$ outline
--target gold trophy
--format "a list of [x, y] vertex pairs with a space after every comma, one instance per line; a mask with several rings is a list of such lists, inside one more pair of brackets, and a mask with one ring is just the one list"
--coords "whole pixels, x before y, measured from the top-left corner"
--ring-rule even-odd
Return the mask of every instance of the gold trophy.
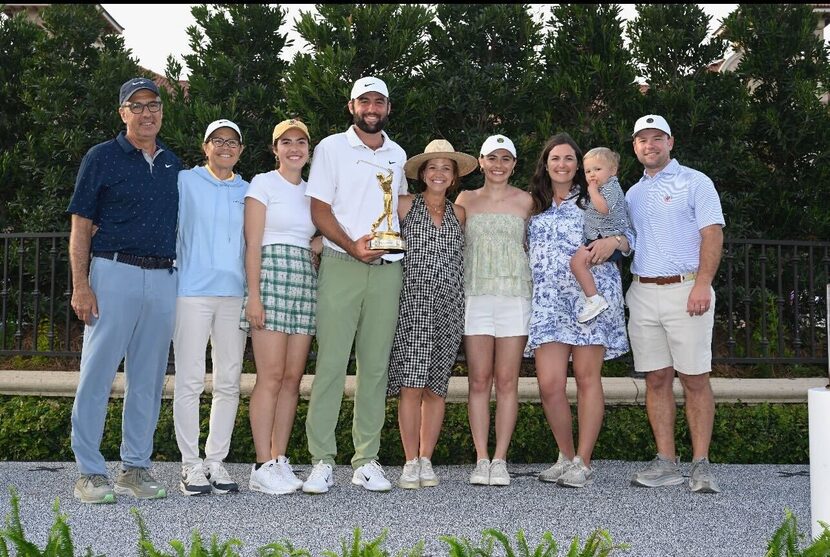
[[[369, 242], [369, 249], [384, 250], [395, 253], [399, 253], [406, 250], [406, 243], [399, 233], [393, 230], [393, 205], [392, 200], [393, 192], [392, 183], [394, 176], [392, 170], [384, 169], [386, 173], [377, 173], [376, 175], [379, 185], [383, 192], [384, 204], [384, 208], [383, 212], [371, 226], [371, 238]], [[376, 228], [386, 219], [386, 226], [387, 230], [378, 232]]]

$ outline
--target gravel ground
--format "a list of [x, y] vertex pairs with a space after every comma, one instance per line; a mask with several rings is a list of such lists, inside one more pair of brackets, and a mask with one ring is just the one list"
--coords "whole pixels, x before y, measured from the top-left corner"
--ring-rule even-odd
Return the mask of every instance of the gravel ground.
[[[235, 538], [242, 542], [241, 555], [256, 555], [258, 548], [277, 540], [289, 540], [295, 547], [307, 549], [315, 556], [327, 549], [341, 553], [340, 540], [351, 541], [353, 530], [359, 526], [366, 541], [389, 529], [383, 547], [393, 554], [425, 540], [424, 555], [446, 555], [448, 547], [438, 536], [453, 535], [479, 542], [483, 528], [498, 528], [512, 537], [521, 528], [534, 548], [544, 532], [549, 530], [562, 549], [577, 535], [583, 541], [595, 528], [608, 529], [614, 542], [630, 544], [630, 549], [614, 554], [651, 557], [678, 556], [738, 557], [764, 555], [768, 539], [784, 519], [784, 509], [792, 509], [801, 531], [810, 534], [809, 465], [712, 465], [723, 491], [720, 495], [691, 494], [685, 485], [654, 489], [630, 487], [628, 477], [645, 463], [595, 460], [596, 482], [586, 489], [569, 489], [538, 482], [536, 475], [550, 464], [509, 465], [513, 483], [505, 488], [471, 486], [466, 482], [472, 466], [434, 466], [442, 484], [434, 488], [371, 493], [351, 484], [351, 469], [347, 466], [336, 467], [336, 486], [326, 495], [311, 496], [300, 493], [284, 496], [271, 496], [247, 490], [250, 465], [228, 463], [227, 468], [243, 488], [239, 494], [186, 497], [178, 491], [179, 464], [155, 463], [151, 472], [170, 487], [166, 500], [141, 501], [121, 495], [115, 505], [82, 505], [71, 496], [77, 473], [74, 463], [0, 462], [0, 515], [9, 515], [9, 485], [19, 492], [21, 517], [28, 538], [42, 548], [54, 519], [53, 505], [58, 498], [61, 512], [67, 514], [78, 555], [90, 547], [94, 553], [112, 556], [137, 556], [138, 529], [131, 508], [138, 509], [157, 548], [172, 553], [169, 539], [189, 541], [195, 529], [207, 542], [213, 533], [222, 541]], [[385, 470], [394, 484], [402, 468], [390, 466]], [[298, 475], [304, 478], [311, 467], [297, 466]], [[110, 463], [112, 477], [118, 463]], [[681, 467], [688, 474], [688, 462]]]

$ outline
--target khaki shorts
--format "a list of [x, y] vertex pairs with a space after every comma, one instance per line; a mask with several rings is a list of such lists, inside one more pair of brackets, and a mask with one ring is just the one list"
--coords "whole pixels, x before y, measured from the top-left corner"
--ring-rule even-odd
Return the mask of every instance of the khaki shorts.
[[519, 297], [488, 295], [479, 295], [466, 297], [465, 322], [464, 335], [484, 335], [498, 337], [528, 336], [528, 332], [531, 308], [530, 298]]
[[688, 297], [695, 281], [667, 285], [645, 284], [634, 281], [624, 297], [630, 312], [628, 331], [634, 359], [634, 367], [637, 372], [647, 372], [672, 367], [678, 372], [689, 375], [699, 375], [711, 371], [712, 352], [711, 348], [715, 306], [715, 292], [711, 290], [712, 302], [708, 311], [702, 316], [689, 316], [686, 310]]

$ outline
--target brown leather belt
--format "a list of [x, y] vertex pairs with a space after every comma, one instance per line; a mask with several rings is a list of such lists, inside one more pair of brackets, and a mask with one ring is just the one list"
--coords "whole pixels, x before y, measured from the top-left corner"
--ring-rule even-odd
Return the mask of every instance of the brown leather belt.
[[690, 274], [656, 277], [643, 277], [636, 275], [632, 275], [632, 279], [637, 282], [648, 284], [666, 285], [680, 283], [695, 280], [697, 273], [688, 273]]

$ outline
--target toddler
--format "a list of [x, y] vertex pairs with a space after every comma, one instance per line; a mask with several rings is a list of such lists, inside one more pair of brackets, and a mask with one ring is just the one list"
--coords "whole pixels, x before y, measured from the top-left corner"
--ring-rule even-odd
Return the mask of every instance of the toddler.
[[[578, 322], [584, 323], [592, 319], [609, 307], [606, 301], [598, 292], [591, 271], [591, 254], [585, 247], [598, 238], [615, 237], [619, 246], [622, 240], [621, 236], [630, 225], [625, 203], [625, 197], [616, 176], [620, 156], [609, 148], [599, 147], [590, 150], [583, 158], [583, 164], [588, 187], [589, 201], [585, 207], [584, 232], [584, 243], [573, 255], [570, 262], [570, 267], [586, 298], [584, 306], [577, 318]], [[621, 261], [622, 253], [617, 249], [608, 260], [614, 262]]]

